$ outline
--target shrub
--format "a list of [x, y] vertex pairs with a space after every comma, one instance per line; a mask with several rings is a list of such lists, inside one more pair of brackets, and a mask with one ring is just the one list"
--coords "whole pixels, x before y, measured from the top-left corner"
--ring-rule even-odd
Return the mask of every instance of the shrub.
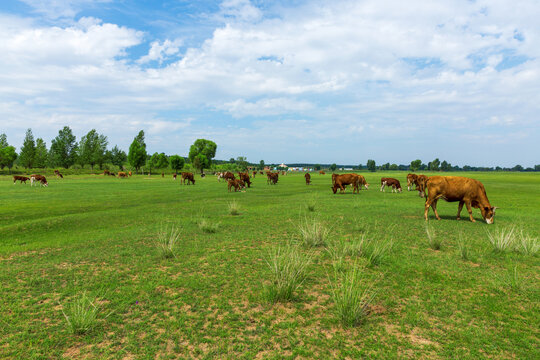
[[336, 313], [343, 325], [348, 326], [356, 326], [362, 323], [366, 318], [368, 314], [368, 308], [376, 295], [371, 284], [366, 284], [359, 271], [356, 265], [352, 270], [340, 275], [336, 271], [334, 281], [330, 281], [332, 289], [332, 298], [334, 302]]
[[285, 246], [272, 249], [265, 260], [270, 270], [271, 277], [270, 284], [266, 286], [264, 293], [265, 298], [269, 301], [273, 303], [280, 301], [285, 301], [292, 300], [293, 294], [301, 285], [305, 279], [307, 266], [311, 263], [311, 255], [305, 255], [300, 251], [298, 247], [289, 243]]
[[220, 225], [220, 223], [219, 222], [213, 223], [208, 220], [204, 218], [202, 218], [198, 220], [198, 225], [201, 230], [206, 233], [216, 233]]
[[172, 227], [169, 229], [162, 226], [161, 230], [158, 232], [158, 236], [155, 242], [155, 246], [156, 246], [161, 256], [165, 258], [169, 258], [176, 257], [175, 251], [180, 235], [180, 231], [176, 228]]
[[237, 201], [231, 201], [233, 202], [229, 202], [228, 205], [229, 214], [235, 216], [240, 214], [239, 209], [239, 205]]
[[304, 223], [300, 224], [299, 228], [301, 235], [302, 240], [302, 244], [308, 247], [313, 247], [324, 246], [327, 242], [328, 235], [330, 231], [321, 221], [315, 219], [309, 220], [306, 217]]
[[438, 238], [435, 233], [435, 232], [432, 227], [427, 224], [425, 229], [428, 241], [428, 243], [431, 249], [436, 250], [440, 250], [441, 248], [442, 243], [442, 239]]
[[80, 296], [76, 297], [65, 309], [62, 307], [62, 312], [67, 322], [70, 331], [75, 334], [84, 334], [89, 332], [94, 329], [97, 323], [98, 314], [102, 311], [101, 306], [97, 303], [95, 298], [90, 298], [84, 291]]
[[492, 231], [487, 230], [488, 239], [492, 246], [495, 252], [506, 252], [512, 250], [516, 242], [515, 227], [512, 227], [507, 229], [502, 228]]
[[516, 250], [520, 253], [527, 255], [536, 255], [540, 247], [540, 245], [537, 238], [534, 238], [528, 234], [524, 234], [523, 230], [521, 230], [518, 236], [518, 240], [516, 246]]

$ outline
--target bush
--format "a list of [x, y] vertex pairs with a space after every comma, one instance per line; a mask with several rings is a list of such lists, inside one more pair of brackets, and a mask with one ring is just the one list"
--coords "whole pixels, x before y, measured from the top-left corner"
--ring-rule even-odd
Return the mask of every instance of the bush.
[[516, 245], [516, 251], [522, 254], [529, 255], [536, 255], [540, 247], [540, 245], [537, 238], [534, 238], [528, 234], [524, 234], [523, 230], [521, 230], [518, 236], [518, 239]]
[[362, 323], [368, 315], [368, 308], [376, 295], [371, 284], [366, 284], [356, 265], [352, 270], [343, 274], [335, 273], [334, 282], [330, 281], [332, 289], [332, 298], [334, 302], [336, 314], [344, 326], [356, 326]]
[[101, 306], [97, 303], [95, 298], [90, 298], [84, 291], [80, 296], [74, 299], [65, 309], [62, 306], [62, 312], [67, 322], [70, 331], [75, 334], [84, 334], [89, 332], [94, 329], [97, 323], [98, 314], [102, 311]]
[[158, 236], [155, 242], [155, 246], [156, 246], [161, 256], [165, 258], [169, 258], [176, 257], [175, 252], [180, 235], [179, 230], [176, 228], [172, 227], [169, 229], [162, 226], [161, 230], [158, 232]]
[[311, 263], [311, 256], [302, 254], [298, 247], [289, 243], [285, 246], [272, 249], [265, 260], [270, 270], [271, 277], [270, 284], [265, 287], [264, 292], [264, 297], [269, 301], [273, 303], [280, 301], [285, 301], [292, 300], [293, 294], [301, 285], [305, 279], [307, 266]]
[[202, 218], [198, 220], [198, 225], [201, 230], [206, 233], [216, 233], [219, 228], [220, 224], [219, 222], [213, 223], [206, 219]]
[[299, 229], [301, 236], [302, 244], [308, 247], [317, 247], [326, 245], [327, 241], [328, 235], [330, 231], [321, 221], [315, 219], [309, 220], [306, 218], [304, 222], [300, 224]]

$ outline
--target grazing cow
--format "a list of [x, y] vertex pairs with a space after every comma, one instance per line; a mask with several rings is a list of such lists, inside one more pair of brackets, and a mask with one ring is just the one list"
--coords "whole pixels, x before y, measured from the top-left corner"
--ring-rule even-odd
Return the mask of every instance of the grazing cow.
[[20, 181], [21, 185], [24, 182], [26, 185], [26, 181], [29, 180], [30, 180], [30, 178], [22, 176], [13, 176], [13, 182], [15, 185], [16, 181]]
[[201, 178], [203, 178], [207, 175], [205, 173], [201, 173], [200, 177], [201, 175]]
[[344, 174], [340, 175], [336, 174], [332, 174], [332, 182], [333, 184], [332, 189], [334, 194], [336, 194], [338, 188], [339, 188], [341, 193], [345, 193], [345, 186], [348, 185], [353, 185], [353, 194], [355, 189], [357, 190], [358, 188], [358, 178], [356, 174]]
[[177, 173], [174, 173], [173, 175], [173, 179], [176, 180], [177, 178]]
[[187, 185], [190, 185], [190, 181], [193, 185], [195, 185], [195, 181], [194, 178], [193, 173], [189, 172], [182, 172], [181, 175], [181, 179], [184, 186], [187, 179]]
[[309, 173], [306, 173], [304, 177], [305, 177], [306, 185], [310, 185], [311, 181], [311, 177]]
[[118, 177], [121, 178], [126, 178], [128, 177], [127, 173], [123, 172], [118, 172]]
[[231, 190], [234, 186], [235, 192], [244, 188], [245, 188], [245, 184], [243, 180], [239, 179], [229, 179], [228, 182], [228, 191], [231, 192]]
[[54, 170], [54, 173], [56, 177], [61, 178], [63, 179], [63, 175], [58, 171], [60, 170]]
[[105, 169], [103, 173], [103, 175], [110, 175], [110, 171], [106, 169]]
[[235, 175], [231, 172], [229, 171], [227, 171], [223, 173], [222, 178], [226, 180], [233, 180], [235, 179]]
[[320, 175], [325, 175], [325, 172], [321, 170], [319, 172]]
[[471, 178], [452, 176], [431, 176], [426, 180], [427, 195], [425, 205], [424, 217], [427, 222], [428, 218], [428, 210], [431, 205], [437, 219], [440, 220], [436, 207], [437, 201], [441, 198], [449, 202], [454, 202], [459, 201], [457, 219], [460, 220], [460, 213], [465, 203], [471, 221], [475, 222], [472, 213], [471, 207], [479, 208], [483, 217], [487, 224], [492, 224], [494, 220], [494, 215], [497, 208], [491, 206], [487, 197], [485, 189], [483, 185], [480, 181]]
[[129, 178], [130, 177], [132, 176], [132, 172], [130, 170], [128, 173]]
[[358, 179], [358, 185], [360, 190], [362, 187], [363, 186], [367, 191], [369, 188], [369, 182], [368, 184], [364, 176], [362, 175], [356, 174], [352, 174], [355, 175], [356, 175]]
[[261, 175], [264, 175], [264, 172], [263, 171], [259, 171], [260, 176]]
[[417, 186], [417, 180], [418, 176], [415, 174], [409, 173], [407, 176], [407, 185], [408, 191], [411, 191], [411, 188], [413, 184], [416, 184]]
[[267, 184], [274, 185], [276, 185], [279, 179], [279, 172], [277, 172], [273, 173], [269, 171], [265, 174], [267, 174]]
[[39, 182], [40, 184], [40, 186], [48, 186], [48, 183], [45, 177], [41, 175], [37, 174], [34, 174], [30, 176], [31, 185], [32, 187], [34, 182]]
[[428, 176], [422, 175], [418, 175], [416, 181], [417, 190], [419, 191], [419, 196], [423, 198], [424, 198], [425, 194], [426, 185], [429, 178]]
[[164, 173], [162, 172], [161, 176], [162, 174], [162, 178], [164, 178]]
[[402, 189], [399, 180], [398, 180], [394, 178], [383, 178], [385, 177], [381, 178], [381, 191], [385, 192], [384, 191], [385, 186], [392, 187], [392, 192], [402, 192]]
[[253, 171], [252, 174], [252, 175], [254, 179], [257, 173], [257, 171]]
[[238, 174], [240, 179], [247, 184], [247, 187], [250, 188], [251, 183], [250, 179], [249, 174], [248, 172], [243, 173], [239, 172]]

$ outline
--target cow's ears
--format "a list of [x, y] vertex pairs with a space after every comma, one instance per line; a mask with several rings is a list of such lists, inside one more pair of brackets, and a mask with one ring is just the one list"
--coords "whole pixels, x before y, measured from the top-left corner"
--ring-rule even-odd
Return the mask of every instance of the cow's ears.
[[494, 212], [495, 214], [495, 210], [499, 208], [497, 207], [492, 207], [493, 214]]

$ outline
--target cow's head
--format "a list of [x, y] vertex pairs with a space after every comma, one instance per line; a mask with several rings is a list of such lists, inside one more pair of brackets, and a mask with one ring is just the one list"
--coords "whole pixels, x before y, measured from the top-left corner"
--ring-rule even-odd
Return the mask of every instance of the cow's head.
[[364, 185], [365, 189], [368, 190], [369, 188], [369, 183], [366, 182]]
[[337, 185], [333, 185], [332, 188], [334, 194], [336, 194], [338, 187]]
[[402, 192], [402, 188], [400, 187], [396, 190], [401, 193]]
[[495, 211], [497, 208], [498, 207], [483, 206], [485, 207], [481, 207], [481, 211], [482, 215], [485, 220], [487, 224], [493, 224], [494, 220]]
[[48, 182], [46, 180], [42, 180], [41, 182], [43, 186], [47, 187], [48, 186]]

